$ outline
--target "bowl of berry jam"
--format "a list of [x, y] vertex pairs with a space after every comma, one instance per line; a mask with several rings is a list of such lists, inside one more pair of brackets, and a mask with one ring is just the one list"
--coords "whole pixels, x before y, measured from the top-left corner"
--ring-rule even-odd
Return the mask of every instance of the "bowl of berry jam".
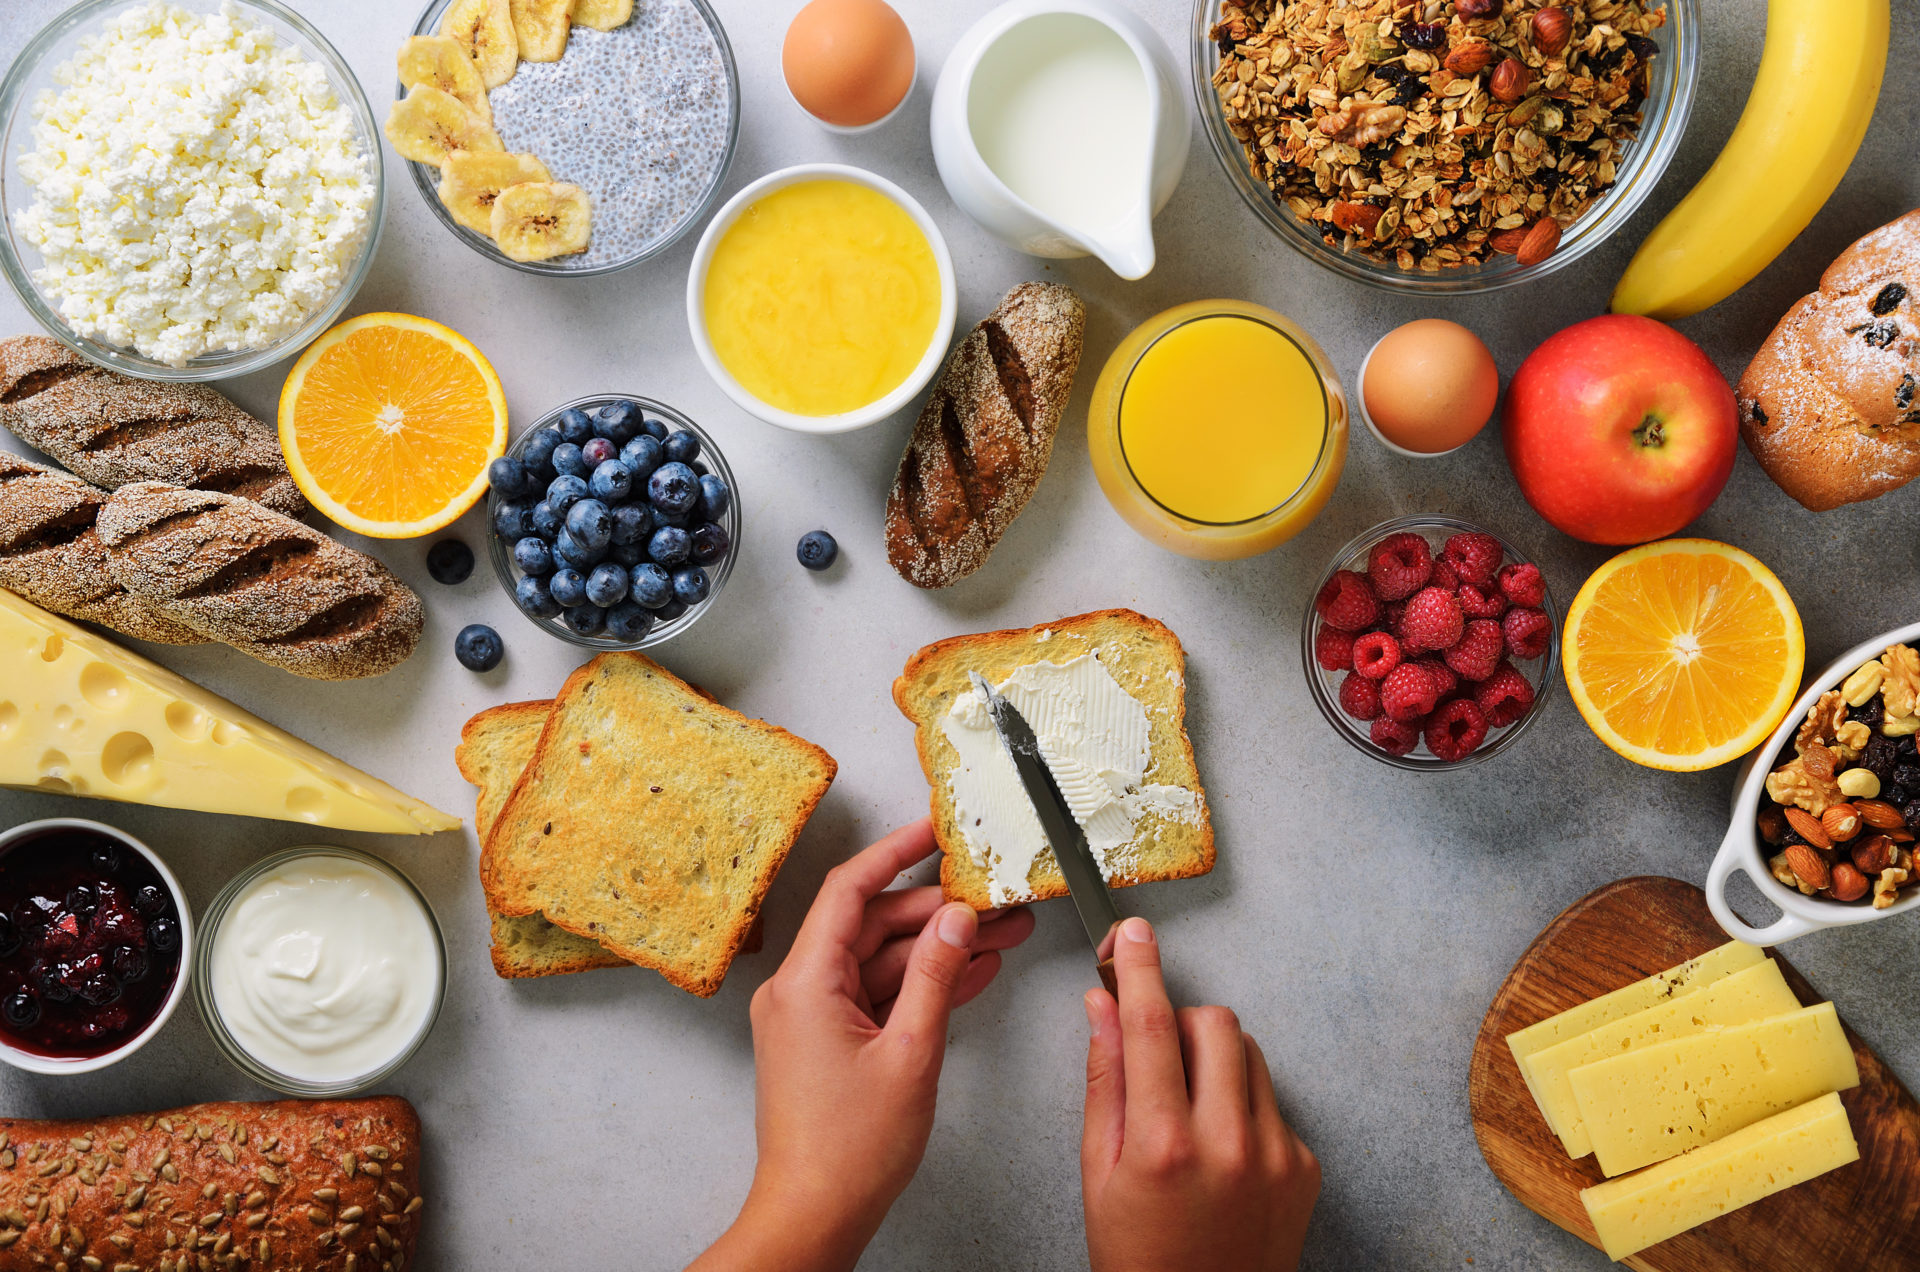
[[50, 819], [23, 824], [0, 834], [0, 1059], [33, 1073], [68, 1074], [100, 1070], [139, 1049], [171, 1016], [186, 991], [191, 921], [180, 886], [165, 864], [142, 843], [108, 826], [83, 819]]

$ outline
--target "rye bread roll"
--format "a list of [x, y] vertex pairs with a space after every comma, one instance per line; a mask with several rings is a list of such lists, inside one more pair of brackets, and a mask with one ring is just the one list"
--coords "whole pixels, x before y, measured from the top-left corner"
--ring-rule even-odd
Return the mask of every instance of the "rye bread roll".
[[126, 591], [112, 576], [94, 524], [109, 495], [69, 474], [0, 451], [0, 586], [47, 610], [148, 641], [171, 644], [201, 643], [203, 638]]
[[140, 381], [94, 365], [61, 343], [45, 336], [19, 336], [0, 341], [0, 425], [90, 483], [110, 490], [138, 481], [159, 481], [250, 498], [291, 516], [305, 516], [309, 507], [288, 472], [275, 429], [251, 416], [209, 386]]
[[1018, 285], [953, 351], [920, 415], [899, 468], [885, 509], [888, 558], [900, 576], [922, 589], [947, 587], [977, 570], [1030, 499], [1046, 469], [1082, 351], [1085, 306], [1071, 290], [1061, 285], [1029, 282]]
[[404, 1272], [414, 1259], [424, 1205], [419, 1194], [420, 1126], [412, 1105], [396, 1096], [352, 1100], [206, 1103], [159, 1113], [59, 1121], [0, 1118], [0, 1272], [92, 1271], [191, 1272], [208, 1269], [284, 1272], [307, 1269]]
[[411, 654], [423, 629], [423, 608], [417, 596], [374, 559], [337, 542], [301, 522], [243, 498], [145, 481], [120, 488], [102, 509], [97, 524], [112, 575], [127, 590], [189, 628], [296, 675], [327, 680], [369, 677], [391, 669]]

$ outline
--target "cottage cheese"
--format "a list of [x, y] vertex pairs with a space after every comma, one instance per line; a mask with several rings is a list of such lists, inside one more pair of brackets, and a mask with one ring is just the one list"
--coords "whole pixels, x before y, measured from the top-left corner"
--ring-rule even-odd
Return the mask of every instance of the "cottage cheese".
[[206, 354], [266, 347], [292, 334], [337, 294], [372, 228], [375, 193], [372, 161], [324, 69], [228, 4], [217, 13], [198, 14], [155, 0], [115, 16], [53, 73], [56, 85], [33, 104], [33, 145], [19, 165], [35, 196], [14, 221], [44, 262], [33, 275], [77, 333], [174, 366]]

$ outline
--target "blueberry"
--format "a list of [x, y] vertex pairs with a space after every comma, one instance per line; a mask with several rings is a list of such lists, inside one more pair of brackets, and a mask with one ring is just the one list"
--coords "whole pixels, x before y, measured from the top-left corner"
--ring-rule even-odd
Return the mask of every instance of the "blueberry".
[[704, 477], [710, 475], [711, 471], [705, 462], [700, 460], [694, 460], [689, 465], [698, 477]]
[[627, 400], [620, 400], [599, 408], [595, 416], [595, 430], [598, 435], [608, 439], [616, 445], [624, 444], [640, 432], [643, 426], [643, 413], [638, 404]]
[[671, 600], [657, 611], [656, 617], [658, 622], [663, 625], [675, 621], [684, 616], [688, 609], [686, 603], [676, 598]]
[[710, 580], [705, 570], [697, 566], [691, 566], [674, 572], [672, 580], [675, 599], [689, 607], [706, 599], [710, 593]]
[[698, 437], [685, 429], [670, 434], [662, 443], [665, 456], [669, 461], [690, 464], [700, 455], [700, 443]]
[[701, 515], [709, 521], [717, 521], [724, 515], [731, 503], [731, 491], [724, 479], [710, 474], [699, 477], [700, 498], [699, 507]]
[[612, 508], [613, 524], [611, 540], [615, 545], [640, 543], [650, 536], [653, 529], [653, 519], [647, 505], [636, 503], [624, 503]]
[[580, 475], [564, 474], [555, 478], [548, 488], [546, 502], [554, 512], [562, 517], [577, 503], [588, 497], [589, 492], [586, 481]]
[[606, 609], [627, 599], [629, 588], [629, 576], [627, 570], [617, 564], [603, 563], [596, 566], [586, 578], [585, 589], [587, 599], [593, 604]]
[[595, 467], [617, 457], [619, 448], [611, 441], [603, 437], [594, 437], [581, 447], [581, 453], [584, 460], [590, 467]]
[[523, 573], [529, 575], [543, 575], [551, 572], [555, 567], [550, 545], [545, 539], [535, 536], [528, 536], [518, 541], [513, 547], [512, 554], [515, 565]]
[[633, 600], [647, 609], [657, 610], [668, 604], [672, 599], [671, 579], [666, 570], [654, 563], [644, 563], [632, 569], [630, 592]]
[[697, 477], [686, 464], [670, 461], [659, 468], [650, 476], [648, 484], [648, 499], [656, 508], [671, 515], [681, 515], [690, 511], [699, 497]]
[[71, 1000], [72, 992], [61, 979], [59, 967], [42, 964], [39, 968], [36, 982], [41, 996], [48, 1002], [63, 1003]]
[[180, 930], [176, 921], [170, 917], [163, 916], [155, 919], [147, 926], [148, 939], [153, 949], [163, 953], [167, 953], [177, 949], [180, 943]]
[[670, 570], [684, 564], [690, 557], [692, 545], [691, 536], [683, 529], [672, 527], [664, 527], [655, 531], [648, 542], [648, 555], [656, 563]]
[[137, 983], [146, 977], [150, 969], [150, 961], [144, 950], [133, 946], [118, 946], [112, 952], [109, 960], [114, 976], [123, 984]]
[[670, 527], [681, 529], [689, 529], [694, 523], [693, 512], [669, 513], [654, 507], [651, 512], [655, 528]]
[[579, 571], [569, 568], [556, 570], [548, 583], [553, 601], [565, 609], [586, 604], [585, 579]]
[[[465, 581], [471, 575], [474, 564], [473, 552], [464, 542], [456, 539], [446, 539], [433, 544], [427, 555], [427, 567], [432, 578], [441, 584], [455, 585]], [[530, 526], [531, 511], [529, 507], [524, 516]], [[526, 507], [523, 502], [516, 505]]]
[[479, 672], [489, 671], [498, 665], [504, 653], [504, 648], [498, 633], [491, 627], [481, 624], [471, 624], [461, 629], [455, 640], [456, 659], [469, 670]]
[[99, 895], [94, 887], [84, 882], [73, 886], [66, 895], [66, 908], [79, 918], [90, 918], [97, 910], [99, 905]]
[[94, 847], [90, 854], [90, 860], [94, 868], [104, 874], [111, 874], [120, 870], [122, 855], [118, 846], [110, 842], [103, 842]]
[[0, 913], [0, 958], [14, 953], [23, 941], [18, 928], [10, 917]]
[[0, 1013], [8, 1027], [17, 1030], [29, 1029], [39, 1022], [41, 1015], [41, 1007], [39, 1001], [30, 991], [23, 989], [7, 996], [0, 1006]]
[[617, 564], [630, 569], [647, 561], [647, 544], [643, 541], [632, 543], [615, 543], [608, 548], [607, 559]]
[[606, 557], [606, 549], [589, 549], [564, 529], [556, 539], [553, 550], [557, 562], [582, 572], [586, 571]]
[[837, 558], [838, 546], [832, 535], [822, 529], [806, 533], [798, 543], [797, 556], [800, 563], [809, 570], [822, 571], [831, 567]]
[[654, 617], [652, 612], [629, 600], [613, 607], [606, 614], [606, 632], [613, 639], [628, 643], [636, 643], [645, 637], [653, 625]]
[[615, 457], [598, 465], [589, 479], [589, 489], [593, 497], [611, 504], [625, 499], [630, 495], [634, 474]]
[[552, 460], [554, 471], [561, 475], [574, 475], [584, 478], [590, 474], [592, 465], [585, 460], [583, 448], [569, 442], [564, 442], [556, 448]]
[[537, 618], [551, 618], [559, 615], [561, 607], [552, 597], [547, 580], [539, 577], [527, 576], [519, 579], [515, 585], [515, 600], [523, 611]]
[[534, 505], [530, 519], [532, 534], [550, 542], [560, 532], [564, 524], [563, 514], [546, 500], [542, 500]]
[[723, 526], [717, 523], [709, 522], [698, 527], [691, 533], [691, 560], [695, 563], [704, 566], [715, 564], [725, 558], [731, 543], [729, 534]]
[[532, 492], [533, 485], [526, 468], [519, 459], [509, 456], [503, 456], [493, 460], [488, 467], [489, 486], [503, 498], [518, 498]]
[[549, 426], [536, 431], [521, 448], [520, 455], [522, 464], [528, 474], [531, 483], [537, 485], [544, 479], [550, 479], [552, 472], [552, 459], [555, 448], [565, 440], [558, 429]]
[[563, 621], [568, 628], [576, 634], [582, 636], [591, 636], [597, 634], [604, 626], [606, 611], [597, 605], [584, 604], [567, 609], [563, 615]]
[[643, 433], [626, 442], [620, 453], [620, 459], [629, 469], [636, 481], [643, 481], [665, 460], [659, 441], [648, 434]]
[[495, 505], [492, 514], [492, 524], [495, 531], [503, 538], [511, 540], [520, 538], [531, 532], [531, 506], [523, 500], [506, 500]]
[[592, 419], [584, 411], [574, 408], [569, 408], [561, 413], [554, 423], [564, 440], [577, 446], [585, 444], [594, 434]]
[[589, 498], [574, 504], [567, 514], [565, 528], [577, 543], [589, 550], [603, 549], [611, 540], [613, 525], [612, 515], [607, 506], [597, 498]]
[[139, 888], [135, 895], [134, 901], [135, 907], [139, 913], [149, 917], [163, 913], [169, 906], [167, 894], [158, 886], [149, 884]]

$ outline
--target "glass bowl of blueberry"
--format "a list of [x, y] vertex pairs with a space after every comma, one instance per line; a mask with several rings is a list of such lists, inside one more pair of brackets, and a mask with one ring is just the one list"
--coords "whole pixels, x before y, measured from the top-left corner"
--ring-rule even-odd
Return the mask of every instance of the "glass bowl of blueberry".
[[491, 469], [489, 553], [500, 583], [528, 619], [558, 638], [596, 650], [637, 650], [660, 643], [687, 630], [712, 606], [733, 570], [742, 522], [732, 472], [709, 435], [674, 408], [638, 395], [604, 394], [577, 399], [558, 408], [526, 431]]
[[135, 1052], [166, 1024], [186, 992], [193, 926], [181, 887], [163, 862], [148, 847], [112, 827], [89, 820], [62, 818], [27, 823], [0, 834], [0, 1061], [42, 1074], [78, 1074], [102, 1069]]

